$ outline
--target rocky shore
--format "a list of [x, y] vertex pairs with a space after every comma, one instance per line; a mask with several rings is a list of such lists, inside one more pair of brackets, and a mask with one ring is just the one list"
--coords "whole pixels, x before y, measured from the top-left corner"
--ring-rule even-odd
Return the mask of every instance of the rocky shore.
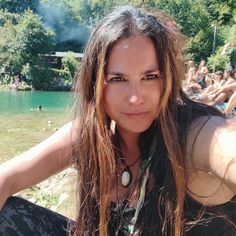
[[48, 208], [52, 210], [60, 213], [70, 218], [75, 219], [75, 210], [76, 188], [75, 184], [77, 176], [75, 168], [71, 167], [63, 171], [32, 187], [18, 193], [17, 195], [37, 204]]

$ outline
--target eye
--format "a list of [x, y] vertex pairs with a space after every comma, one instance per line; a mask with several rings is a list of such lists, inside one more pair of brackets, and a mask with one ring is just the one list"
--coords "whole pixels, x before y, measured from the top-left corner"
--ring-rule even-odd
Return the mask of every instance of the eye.
[[115, 83], [124, 82], [126, 81], [124, 77], [120, 76], [118, 76], [110, 78], [107, 80], [106, 81], [107, 84], [111, 83]]
[[160, 78], [161, 77], [157, 74], [148, 74], [144, 76], [144, 79], [147, 80], [155, 80]]

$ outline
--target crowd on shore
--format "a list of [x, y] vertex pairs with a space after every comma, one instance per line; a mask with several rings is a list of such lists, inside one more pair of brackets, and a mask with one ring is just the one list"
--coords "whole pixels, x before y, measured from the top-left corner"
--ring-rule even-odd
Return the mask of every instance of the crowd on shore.
[[204, 103], [208, 105], [218, 106], [228, 116], [234, 114], [234, 109], [236, 106], [236, 70], [231, 67], [224, 70], [224, 72], [220, 71], [217, 71], [213, 73], [210, 73], [205, 61], [206, 60], [202, 60], [197, 68], [194, 61], [189, 61], [187, 67], [186, 80], [183, 86], [185, 91], [191, 99]]

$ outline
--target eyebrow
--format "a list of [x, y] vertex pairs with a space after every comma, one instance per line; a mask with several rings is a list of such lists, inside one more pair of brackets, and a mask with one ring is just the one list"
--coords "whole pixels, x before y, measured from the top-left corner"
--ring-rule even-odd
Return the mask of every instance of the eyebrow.
[[126, 75], [126, 74], [118, 72], [109, 72], [105, 74], [108, 75], [113, 75], [118, 76], [122, 76]]
[[[121, 76], [129, 76], [127, 74], [119, 72], [113, 71], [109, 71], [111, 72], [107, 72], [106, 75], [110, 75]], [[144, 71], [141, 73], [142, 75], [151, 73], [156, 72], [160, 72], [158, 67], [154, 67], [156, 68], [149, 69], [145, 71]]]

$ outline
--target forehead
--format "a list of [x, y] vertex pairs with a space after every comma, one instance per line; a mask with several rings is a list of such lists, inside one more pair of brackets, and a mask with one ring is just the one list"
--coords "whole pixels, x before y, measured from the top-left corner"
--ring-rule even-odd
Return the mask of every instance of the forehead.
[[108, 64], [107, 68], [108, 70], [113, 69], [125, 68], [130, 67], [130, 69], [137, 66], [141, 69], [147, 67], [153, 66], [157, 66], [158, 65], [156, 48], [155, 47], [151, 39], [147, 37], [141, 36], [131, 36], [131, 37], [124, 39], [119, 40], [112, 48], [108, 59]]

